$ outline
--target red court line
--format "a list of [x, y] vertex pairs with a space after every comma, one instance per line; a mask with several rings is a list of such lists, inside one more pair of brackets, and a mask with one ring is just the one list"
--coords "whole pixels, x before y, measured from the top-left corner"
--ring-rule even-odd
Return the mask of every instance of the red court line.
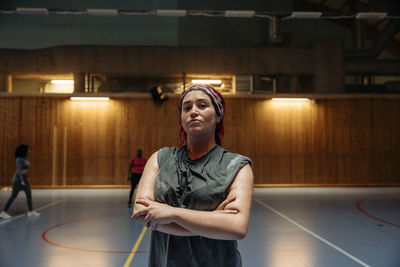
[[357, 202], [357, 206], [358, 210], [362, 212], [364, 214], [370, 217], [371, 218], [381, 222], [392, 226], [398, 228], [400, 228], [400, 225], [398, 224], [393, 223], [378, 217], [371, 214], [365, 210], [361, 207], [362, 202], [367, 201], [365, 200], [370, 200], [381, 196], [385, 196], [385, 194], [381, 194], [379, 195], [375, 195], [367, 197], [362, 199]]
[[49, 244], [54, 246], [63, 248], [68, 249], [86, 252], [104, 253], [125, 254], [138, 253], [136, 254], [143, 253], [149, 253], [149, 251], [120, 251], [104, 250], [86, 249], [67, 246], [50, 241], [46, 236], [48, 232], [58, 227], [68, 224], [82, 221], [95, 219], [109, 217], [121, 216], [125, 216], [127, 214], [113, 214], [115, 215], [101, 216], [97, 216], [78, 219], [64, 222], [53, 226], [45, 230], [42, 234], [42, 239]]

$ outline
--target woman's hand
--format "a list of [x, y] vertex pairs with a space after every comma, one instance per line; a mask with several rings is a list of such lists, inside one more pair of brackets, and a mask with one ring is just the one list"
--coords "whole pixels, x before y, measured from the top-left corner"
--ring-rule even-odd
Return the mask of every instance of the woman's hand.
[[137, 209], [133, 212], [132, 218], [136, 220], [140, 220], [145, 223], [147, 227], [151, 227], [154, 231], [156, 229], [157, 225], [162, 224], [169, 224], [173, 222], [172, 218], [173, 210], [174, 208], [166, 204], [161, 203], [149, 200], [141, 199], [137, 199], [135, 202]]

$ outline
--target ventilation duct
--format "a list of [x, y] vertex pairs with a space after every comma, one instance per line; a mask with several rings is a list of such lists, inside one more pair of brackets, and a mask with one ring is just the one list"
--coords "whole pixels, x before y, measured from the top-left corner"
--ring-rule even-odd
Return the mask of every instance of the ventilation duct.
[[381, 32], [380, 36], [376, 39], [376, 41], [370, 49], [366, 50], [347, 51], [345, 55], [347, 59], [360, 58], [370, 58], [370, 59], [378, 57], [383, 50], [392, 39], [399, 29], [400, 24], [400, 20], [389, 20], [389, 21], [385, 29]]

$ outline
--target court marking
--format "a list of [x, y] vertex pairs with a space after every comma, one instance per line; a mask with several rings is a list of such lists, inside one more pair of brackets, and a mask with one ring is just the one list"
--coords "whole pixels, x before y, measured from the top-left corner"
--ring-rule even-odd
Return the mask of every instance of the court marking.
[[381, 222], [392, 226], [398, 228], [400, 228], [400, 225], [391, 222], [380, 218], [371, 214], [361, 207], [362, 202], [376, 198], [383, 196], [387, 196], [387, 194], [381, 194], [377, 195], [373, 195], [359, 200], [356, 205], [358, 210], [371, 218]]
[[129, 257], [127, 259], [124, 265], [124, 267], [129, 267], [129, 266], [133, 259], [142, 240], [147, 230], [147, 228], [148, 227], [144, 226], [141, 233], [138, 238], [130, 253]]
[[[47, 233], [56, 228], [67, 224], [75, 223], [89, 220], [105, 218], [110, 217], [122, 216], [126, 216], [125, 212], [124, 214], [114, 214], [103, 216], [95, 216], [77, 219], [72, 220], [60, 223], [49, 228], [45, 230], [42, 234], [42, 239], [47, 243], [54, 246], [62, 248], [67, 249], [85, 252], [103, 253], [122, 254], [129, 254], [133, 252], [131, 250], [127, 251], [103, 250], [91, 249], [72, 247], [64, 245], [51, 241], [46, 237]], [[135, 251], [136, 254], [141, 253], [150, 253], [147, 251]]]
[[[26, 216], [28, 215], [26, 214], [19, 214], [21, 215], [14, 216], [10, 219], [2, 220], [4, 221], [0, 222], [0, 225], [4, 224], [17, 220]], [[33, 210], [36, 211], [42, 210], [46, 208], [57, 204], [63, 201], [64, 200], [60, 200], [53, 202], [39, 208]], [[33, 217], [38, 217], [36, 216], [35, 216]]]
[[361, 265], [362, 266], [369, 267], [371, 266], [367, 264], [354, 256], [335, 245], [322, 237], [316, 234], [307, 228], [303, 226], [287, 216], [271, 207], [260, 200], [256, 199], [253, 200], [272, 211], [274, 213], [285, 219], [299, 228], [314, 237], [343, 254]]

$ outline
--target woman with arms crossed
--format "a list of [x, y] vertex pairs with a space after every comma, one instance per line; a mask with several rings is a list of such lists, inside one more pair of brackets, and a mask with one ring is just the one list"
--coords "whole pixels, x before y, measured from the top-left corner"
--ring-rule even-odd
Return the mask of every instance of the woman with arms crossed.
[[149, 260], [149, 266], [154, 267], [226, 266], [233, 267], [242, 266], [241, 257], [237, 247], [237, 240], [245, 237], [248, 227], [253, 190], [253, 177], [250, 158], [245, 157], [225, 150], [220, 146], [223, 133], [223, 119], [225, 111], [225, 103], [221, 94], [211, 87], [206, 85], [194, 85], [186, 90], [182, 95], [179, 105], [181, 128], [181, 139], [184, 146], [172, 148], [163, 148], [152, 155], [147, 163], [141, 180], [139, 184], [132, 218], [143, 222], [152, 229], [151, 244]]

